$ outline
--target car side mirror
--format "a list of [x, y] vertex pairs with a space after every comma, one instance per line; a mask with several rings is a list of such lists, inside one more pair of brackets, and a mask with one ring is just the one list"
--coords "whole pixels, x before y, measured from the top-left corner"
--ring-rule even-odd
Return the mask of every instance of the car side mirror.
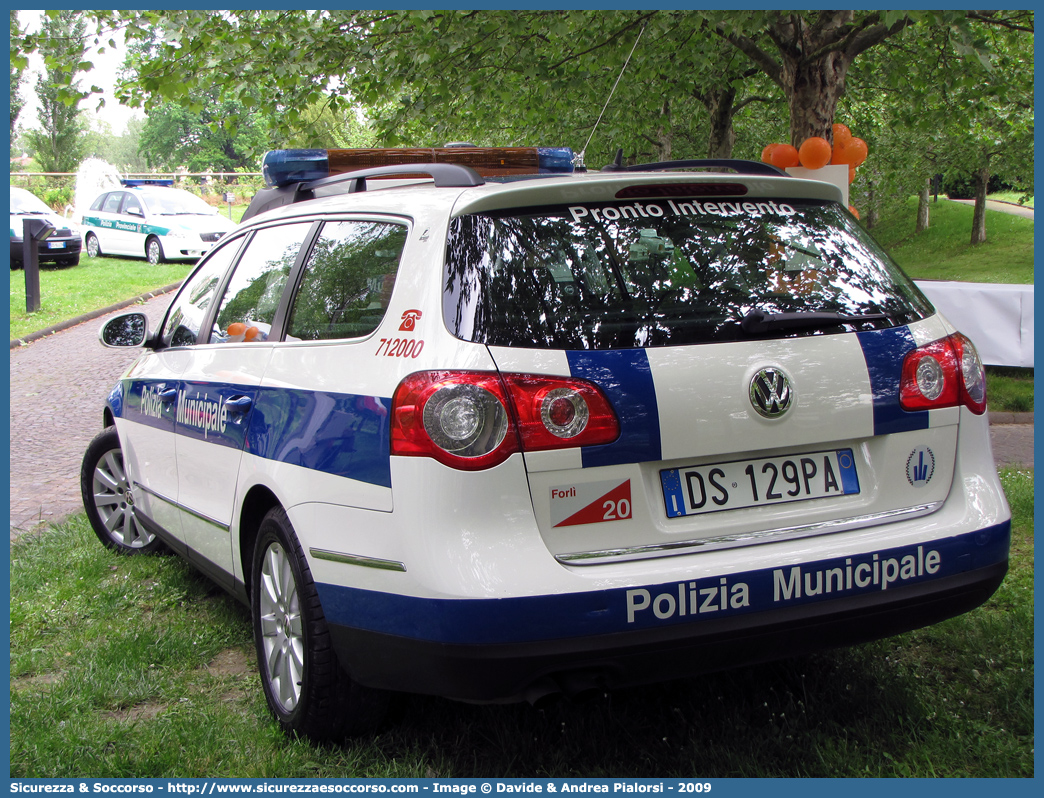
[[99, 339], [104, 346], [112, 348], [135, 347], [144, 345], [148, 335], [148, 320], [145, 314], [141, 312], [131, 312], [114, 317], [104, 323], [99, 332]]
[[137, 208], [128, 208], [125, 212], [126, 214], [144, 218], [144, 214], [143, 211]]

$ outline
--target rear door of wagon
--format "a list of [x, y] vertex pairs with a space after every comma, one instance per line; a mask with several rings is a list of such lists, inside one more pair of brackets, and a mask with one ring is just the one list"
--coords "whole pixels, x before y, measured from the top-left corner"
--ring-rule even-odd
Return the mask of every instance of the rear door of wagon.
[[461, 216], [451, 228], [445, 318], [459, 336], [486, 343], [500, 371], [579, 377], [597, 385], [617, 411], [621, 437], [606, 445], [525, 454], [534, 511], [549, 551], [565, 563], [582, 564], [732, 546], [856, 527], [931, 512], [948, 494], [956, 450], [957, 409], [908, 413], [897, 405], [902, 358], [916, 347], [947, 334], [923, 297], [836, 203], [773, 197], [702, 200], [682, 197], [619, 200], [619, 187], [611, 186], [608, 199], [567, 205], [519, 208]]

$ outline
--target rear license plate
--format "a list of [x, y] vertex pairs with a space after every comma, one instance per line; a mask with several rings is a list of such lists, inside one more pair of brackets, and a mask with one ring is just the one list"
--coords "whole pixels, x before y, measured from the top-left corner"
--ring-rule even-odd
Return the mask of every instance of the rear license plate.
[[54, 241], [47, 242], [47, 247], [50, 249], [61, 249], [65, 248], [65, 242], [59, 241], [56, 242]]
[[750, 507], [860, 493], [857, 471], [851, 448], [789, 456], [669, 469], [660, 472], [667, 517], [676, 517]]

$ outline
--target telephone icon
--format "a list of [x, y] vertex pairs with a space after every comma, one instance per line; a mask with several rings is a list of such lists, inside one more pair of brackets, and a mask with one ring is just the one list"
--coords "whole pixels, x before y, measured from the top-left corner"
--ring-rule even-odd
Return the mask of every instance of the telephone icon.
[[416, 322], [422, 316], [422, 312], [420, 310], [412, 309], [405, 311], [402, 315], [402, 322], [399, 328], [400, 331], [410, 332], [414, 330]]

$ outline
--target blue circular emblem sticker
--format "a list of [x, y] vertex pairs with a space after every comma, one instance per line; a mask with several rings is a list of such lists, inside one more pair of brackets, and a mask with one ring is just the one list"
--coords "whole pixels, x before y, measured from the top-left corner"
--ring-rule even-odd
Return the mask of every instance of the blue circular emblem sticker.
[[906, 472], [909, 483], [915, 487], [923, 487], [929, 483], [934, 473], [935, 463], [934, 455], [931, 449], [923, 445], [914, 449], [909, 456], [907, 461]]

